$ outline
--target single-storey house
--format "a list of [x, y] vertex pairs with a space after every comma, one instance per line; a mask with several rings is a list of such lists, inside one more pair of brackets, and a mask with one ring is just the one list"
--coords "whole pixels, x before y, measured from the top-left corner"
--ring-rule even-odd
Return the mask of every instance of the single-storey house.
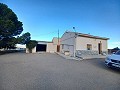
[[[54, 37], [52, 41], [51, 42], [47, 41], [38, 41], [38, 42], [37, 46], [32, 49], [32, 53], [41, 52], [48, 52], [53, 53], [58, 51], [57, 46], [58, 48], [58, 38]], [[26, 53], [29, 53], [29, 51], [26, 47]]]
[[[95, 55], [104, 54], [108, 54], [107, 40], [109, 40], [109, 38], [102, 37], [90, 35], [91, 34], [86, 34], [75, 32], [66, 31], [62, 36], [60, 39], [56, 38], [57, 37], [53, 38], [54, 39], [50, 42], [44, 41], [38, 41], [38, 42], [37, 46], [32, 49], [32, 53], [41, 52], [49, 52], [51, 53], [58, 52], [62, 53], [66, 55], [72, 56], [87, 55]], [[26, 53], [29, 53], [29, 51], [26, 47]]]
[[68, 55], [72, 56], [87, 55], [94, 55], [103, 54], [107, 54], [108, 52], [107, 41], [109, 38], [102, 37], [90, 35], [91, 34], [86, 34], [74, 32], [66, 31], [62, 36], [60, 40], [60, 52], [65, 54]]

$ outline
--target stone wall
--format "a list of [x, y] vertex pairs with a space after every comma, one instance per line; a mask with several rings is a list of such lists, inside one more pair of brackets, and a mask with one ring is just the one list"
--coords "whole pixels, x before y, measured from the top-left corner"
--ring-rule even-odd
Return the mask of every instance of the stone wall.
[[[99, 55], [99, 52], [98, 51], [90, 50], [76, 50], [76, 56], [78, 57], [84, 55]], [[106, 54], [107, 56], [108, 52], [107, 51], [103, 51], [101, 52], [105, 55]]]

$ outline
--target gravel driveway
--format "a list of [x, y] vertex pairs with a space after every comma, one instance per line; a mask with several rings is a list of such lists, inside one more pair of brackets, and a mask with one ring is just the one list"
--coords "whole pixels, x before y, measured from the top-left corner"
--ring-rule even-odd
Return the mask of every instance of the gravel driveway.
[[120, 71], [118, 70], [111, 69], [107, 68], [104, 64], [104, 60], [102, 59], [85, 60], [81, 61], [67, 60], [63, 58], [56, 54], [50, 54], [46, 53], [40, 54], [35, 54], [16, 53], [12, 54], [0, 55], [0, 90], [120, 90]]

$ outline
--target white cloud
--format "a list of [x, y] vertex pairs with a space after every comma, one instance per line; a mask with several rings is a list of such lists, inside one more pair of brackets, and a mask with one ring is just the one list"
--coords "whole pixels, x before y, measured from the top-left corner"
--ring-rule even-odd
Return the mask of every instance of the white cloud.
[[109, 42], [108, 44], [108, 48], [111, 49], [116, 48], [114, 47], [119, 47], [120, 49], [120, 42]]
[[120, 45], [120, 42], [112, 42], [113, 45]]

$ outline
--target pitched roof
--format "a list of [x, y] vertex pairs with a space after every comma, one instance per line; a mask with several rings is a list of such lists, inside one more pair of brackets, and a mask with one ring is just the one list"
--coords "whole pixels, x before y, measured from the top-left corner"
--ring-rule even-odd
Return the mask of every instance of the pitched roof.
[[74, 33], [78, 36], [86, 37], [91, 38], [98, 39], [109, 40], [109, 38], [97, 36], [92, 35], [88, 34], [85, 34], [76, 32], [72, 32], [70, 33]]

